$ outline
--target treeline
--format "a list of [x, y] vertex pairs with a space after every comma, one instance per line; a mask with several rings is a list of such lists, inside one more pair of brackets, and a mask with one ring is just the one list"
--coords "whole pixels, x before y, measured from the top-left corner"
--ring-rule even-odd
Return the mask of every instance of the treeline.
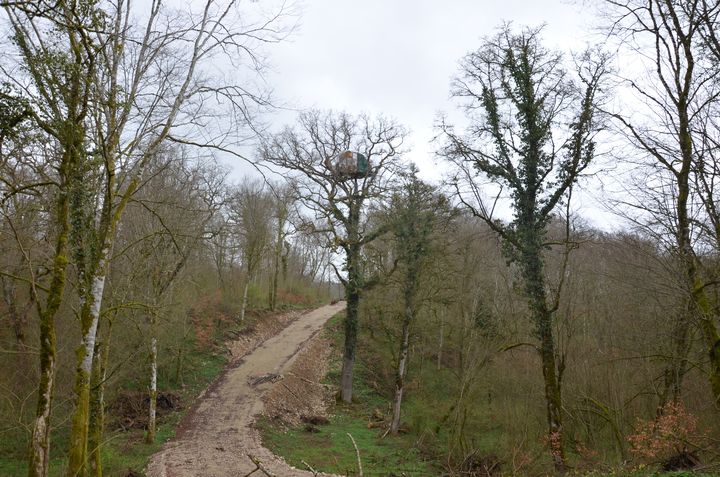
[[237, 156], [258, 111], [266, 105], [266, 95], [214, 66], [214, 62], [248, 65], [252, 76], [260, 73], [258, 44], [277, 40], [285, 34], [283, 9], [266, 18], [267, 11], [251, 8], [241, 25], [236, 2], [206, 2], [203, 9], [178, 10], [156, 1], [139, 6], [130, 2], [1, 2], [6, 17], [4, 52], [0, 96], [0, 176], [2, 180], [2, 309], [3, 317], [0, 422], [2, 455], [28, 461], [28, 475], [47, 476], [52, 462], [67, 475], [102, 475], [106, 430], [125, 426], [121, 416], [106, 415], [127, 393], [139, 392], [147, 443], [155, 440], [158, 390], [180, 388], [201, 370], [202, 358], [220, 352], [228, 331], [243, 331], [250, 310], [308, 307], [329, 297], [328, 253], [315, 238], [298, 228], [296, 198], [284, 184], [246, 180], [235, 186], [215, 158], [219, 151]]
[[[147, 443], [155, 440], [157, 392], [180, 389], [202, 369], [196, 362], [209, 353], [225, 354], [224, 341], [258, 319], [253, 315], [246, 318], [247, 310], [279, 310], [309, 307], [338, 295], [337, 286], [329, 280], [328, 253], [313, 236], [293, 228], [297, 221], [295, 200], [283, 188], [249, 180], [238, 186], [228, 180], [228, 172], [210, 157], [191, 157], [181, 148], [170, 148], [151, 161], [121, 220], [108, 269], [93, 354], [93, 366], [89, 384], [88, 459], [95, 475], [102, 474], [101, 451], [108, 438], [103, 432], [144, 425]], [[2, 454], [18, 460], [26, 458], [38, 383], [38, 358], [44, 357], [37, 345], [43, 332], [40, 312], [45, 306], [57, 216], [51, 207], [53, 195], [36, 188], [36, 194], [15, 194], [4, 203], [2, 231], [2, 354]], [[55, 371], [51, 415], [55, 447], [51, 448], [55, 463], [68, 450], [68, 418], [75, 411], [73, 386], [77, 344], [81, 342], [79, 282], [81, 278], [75, 264], [81, 257], [77, 237], [68, 241], [72, 250], [60, 305], [55, 316], [53, 353]], [[150, 409], [143, 416], [130, 415], [139, 422], [123, 422], [122, 410], [106, 418], [107, 410], [130, 398], [143, 409], [149, 396]], [[23, 177], [36, 181], [44, 180], [28, 171]], [[89, 193], [88, 202], [98, 200]]]
[[[421, 450], [434, 462], [440, 462], [448, 471], [524, 475], [543, 475], [550, 465], [547, 411], [539, 345], [534, 324], [528, 320], [527, 303], [516, 264], [508, 264], [502, 245], [486, 225], [462, 213], [431, 243], [431, 256], [421, 269], [409, 341], [405, 341], [408, 310], [402, 298], [407, 290], [405, 269], [399, 266], [384, 283], [368, 292], [363, 308], [364, 325], [359, 348], [363, 378], [375, 391], [387, 398], [388, 428], [400, 419], [398, 430], [415, 435]], [[564, 454], [568, 466], [582, 473], [628, 463], [630, 469], [641, 464], [665, 464], [682, 455], [678, 469], [716, 462], [717, 408], [708, 389], [706, 366], [707, 356], [696, 331], [685, 358], [689, 364], [677, 397], [667, 370], [676, 358], [674, 315], [687, 312], [686, 296], [678, 283], [676, 258], [658, 249], [653, 241], [638, 234], [602, 232], [573, 221], [571, 238], [579, 246], [567, 258], [562, 250], [548, 251], [544, 258], [550, 291], [556, 291], [561, 282], [560, 303], [553, 320], [562, 391]], [[376, 242], [369, 252], [381, 267], [391, 267], [397, 242], [391, 239]], [[563, 242], [567, 223], [559, 218], [549, 224], [549, 236]], [[405, 389], [401, 411], [397, 414], [398, 389]], [[402, 377], [400, 363], [409, 354]], [[374, 364], [380, 361], [394, 364], [383, 368]]]
[[[352, 404], [358, 371], [389, 399], [388, 433], [417, 432], [417, 444], [453, 472], [479, 472], [490, 467], [518, 473], [638, 459], [682, 468], [716, 460], [717, 410], [720, 388], [717, 267], [720, 222], [714, 192], [717, 177], [718, 47], [717, 24], [720, 6], [706, 0], [602, 2], [598, 19], [609, 53], [596, 48], [571, 55], [544, 47], [541, 29], [502, 27], [462, 60], [450, 92], [466, 119], [462, 128], [441, 117], [437, 124], [437, 153], [447, 174], [442, 184], [426, 184], [406, 158], [407, 131], [393, 119], [328, 111], [305, 111], [286, 129], [266, 128], [257, 118], [271, 103], [260, 82], [262, 45], [281, 40], [289, 30], [284, 3], [271, 13], [258, 5], [208, 1], [179, 10], [155, 1], [141, 8], [121, 1], [0, 1], [7, 18], [9, 56], [0, 62], [0, 168], [2, 203], [3, 366], [1, 370], [3, 449], [28, 456], [29, 476], [48, 475], [51, 456], [67, 455], [66, 475], [101, 475], [107, 405], [127, 388], [148, 391], [147, 441], [155, 439], [156, 398], [163, 384], [182, 385], [193, 351], [220, 346], [223, 328], [244, 326], [252, 309], [311, 304], [329, 298], [339, 281], [347, 302], [339, 399]], [[573, 197], [598, 164], [633, 172], [617, 179], [623, 190], [606, 198], [627, 223], [624, 233], [607, 234], [587, 227], [573, 210]], [[232, 185], [213, 157], [219, 153], [254, 165], [265, 180]], [[251, 161], [246, 155], [248, 140], [257, 145]], [[499, 219], [497, 208], [512, 211]]]

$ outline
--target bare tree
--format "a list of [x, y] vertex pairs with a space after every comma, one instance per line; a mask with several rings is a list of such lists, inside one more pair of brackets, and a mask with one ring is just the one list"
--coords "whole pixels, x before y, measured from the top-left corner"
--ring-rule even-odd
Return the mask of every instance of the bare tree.
[[635, 76], [627, 74], [621, 76], [622, 83], [641, 101], [642, 107], [640, 114], [631, 115], [622, 110], [612, 112], [629, 142], [649, 160], [650, 185], [659, 188], [658, 198], [639, 204], [648, 217], [647, 223], [661, 223], [671, 240], [671, 249], [681, 264], [684, 293], [691, 304], [691, 313], [680, 313], [676, 318], [672, 335], [673, 357], [668, 365], [665, 395], [675, 400], [679, 397], [689, 346], [690, 327], [695, 323], [702, 332], [709, 361], [709, 378], [715, 402], [720, 401], [720, 334], [717, 327], [717, 314], [708, 289], [711, 280], [701, 258], [703, 227], [697, 227], [704, 203], [711, 222], [714, 215], [712, 185], [714, 174], [707, 133], [710, 125], [706, 121], [716, 109], [719, 96], [717, 58], [713, 61], [706, 51], [714, 52], [714, 30], [720, 6], [699, 0], [684, 1], [666, 0], [610, 0], [605, 2], [610, 38], [618, 39], [622, 53], [629, 52], [641, 59]]
[[272, 261], [272, 269], [270, 273], [270, 277], [269, 298], [268, 302], [270, 310], [275, 310], [277, 303], [277, 298], [279, 283], [281, 277], [280, 273], [284, 255], [283, 253], [287, 239], [291, 232], [288, 228], [292, 218], [291, 216], [295, 199], [294, 187], [291, 183], [286, 185], [276, 185], [272, 187], [272, 192], [274, 205], [275, 231], [275, 240]]
[[[594, 114], [600, 82], [605, 72], [605, 58], [587, 53], [578, 68], [578, 79], [573, 79], [564, 68], [562, 54], [542, 48], [539, 29], [526, 29], [516, 35], [507, 26], [496, 36], [487, 40], [480, 49], [467, 55], [461, 65], [461, 74], [453, 84], [453, 96], [462, 99], [470, 122], [466, 135], [460, 135], [449, 125], [442, 123], [441, 130], [446, 143], [441, 152], [457, 169], [455, 188], [460, 201], [475, 215], [485, 221], [503, 240], [508, 258], [518, 264], [539, 345], [537, 349], [542, 362], [548, 425], [548, 439], [554, 464], [559, 471], [565, 468], [561, 385], [565, 362], [559, 357], [554, 332], [555, 313], [559, 306], [559, 293], [549, 297], [543, 256], [548, 223], [554, 211], [592, 160], [595, 152], [595, 137], [599, 126]], [[493, 217], [493, 208], [485, 203], [479, 174], [510, 191], [514, 217], [507, 225]]]
[[[362, 270], [361, 253], [363, 247], [387, 230], [369, 227], [364, 218], [364, 208], [368, 202], [380, 198], [386, 191], [388, 182], [398, 167], [396, 160], [405, 136], [404, 128], [384, 118], [372, 119], [366, 116], [353, 117], [342, 113], [311, 111], [301, 115], [296, 128], [289, 128], [263, 141], [260, 152], [263, 160], [294, 172], [297, 178], [300, 202], [313, 214], [313, 230], [319, 233], [327, 233], [331, 241], [328, 245], [334, 249], [338, 247], [344, 252], [344, 275], [335, 267], [338, 278], [344, 286], [347, 303], [344, 354], [341, 382], [341, 397], [346, 402], [351, 402], [358, 327], [358, 308], [361, 292], [369, 283]], [[357, 151], [370, 161], [367, 173], [350, 177], [339, 172], [332, 161], [345, 151]]]
[[186, 157], [184, 149], [173, 148], [165, 153], [159, 164], [153, 166], [159, 173], [150, 172], [151, 178], [135, 196], [133, 202], [139, 204], [145, 212], [146, 220], [140, 222], [134, 232], [137, 237], [146, 237], [140, 245], [144, 266], [148, 268], [150, 286], [145, 288], [150, 342], [150, 377], [149, 381], [150, 401], [146, 442], [153, 443], [155, 439], [158, 369], [158, 336], [157, 329], [165, 313], [171, 289], [182, 274], [188, 261], [209, 235], [209, 224], [219, 212], [222, 199], [221, 191], [226, 174], [213, 165], [202, 162], [194, 163]]
[[274, 213], [274, 198], [261, 182], [243, 184], [232, 194], [230, 202], [230, 219], [239, 238], [242, 263], [244, 270], [244, 276], [240, 317], [240, 322], [244, 322], [248, 299], [248, 292], [250, 284], [254, 281], [266, 256], [272, 240], [272, 217]]
[[[49, 460], [51, 406], [55, 375], [56, 345], [54, 318], [58, 312], [64, 294], [69, 251], [71, 197], [74, 179], [86, 162], [85, 152], [87, 136], [86, 132], [92, 94], [92, 79], [95, 69], [94, 58], [97, 48], [83, 42], [83, 32], [91, 26], [92, 20], [65, 2], [52, 3], [41, 1], [36, 3], [5, 5], [20, 61], [28, 76], [14, 75], [7, 70], [3, 71], [6, 81], [14, 81], [13, 87], [24, 102], [23, 114], [32, 118], [33, 122], [57, 144], [57, 155], [53, 165], [57, 171], [47, 184], [56, 186], [54, 210], [56, 241], [50, 284], [46, 287], [33, 282], [31, 288], [40, 318], [40, 381], [38, 389], [38, 402], [29, 455], [29, 476], [47, 476]], [[46, 10], [52, 6], [52, 18], [43, 17]], [[41, 42], [41, 35], [52, 37], [52, 42]], [[44, 303], [38, 297], [42, 289], [46, 295]]]
[[[94, 2], [64, 1], [6, 5], [6, 9], [17, 37], [24, 68], [35, 62], [30, 71], [35, 84], [31, 92], [44, 100], [33, 103], [58, 116], [63, 94], [82, 94], [71, 116], [78, 126], [74, 147], [87, 161], [71, 172], [75, 180], [74, 199], [69, 200], [68, 207], [73, 216], [75, 259], [79, 261], [81, 306], [80, 317], [82, 341], [77, 352], [76, 403], [71, 436], [69, 475], [84, 475], [87, 451], [89, 384], [105, 282], [119, 222], [126, 207], [139, 185], [145, 168], [163, 142], [169, 140], [236, 153], [233, 147], [245, 138], [243, 131], [252, 131], [253, 107], [268, 104], [266, 95], [249, 87], [250, 79], [237, 80], [216, 71], [222, 59], [236, 68], [245, 63], [254, 72], [263, 66], [258, 51], [261, 44], [280, 40], [287, 31], [280, 23], [286, 11], [283, 4], [270, 18], [255, 11], [244, 11], [242, 22], [236, 0], [207, 0], [186, 11], [174, 10], [157, 0], [148, 4], [145, 12], [138, 12], [133, 3], [123, 0]], [[53, 67], [57, 52], [54, 48], [71, 51], [74, 62], [61, 62]], [[67, 33], [69, 47], [55, 45], [58, 31]], [[56, 70], [64, 65], [77, 65], [63, 76]], [[78, 78], [78, 88], [67, 88], [74, 75]], [[226, 104], [223, 122], [213, 121]], [[93, 151], [81, 145], [91, 138]], [[20, 88], [24, 85], [20, 76], [16, 81]]]

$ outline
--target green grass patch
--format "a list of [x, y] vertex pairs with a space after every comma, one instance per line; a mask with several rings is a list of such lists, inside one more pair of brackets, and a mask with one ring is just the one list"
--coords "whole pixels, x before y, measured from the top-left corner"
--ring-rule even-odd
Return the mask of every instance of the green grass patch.
[[[371, 476], [413, 475], [418, 476], [440, 475], [440, 469], [424, 458], [415, 446], [415, 437], [411, 434], [381, 437], [386, 429], [368, 428], [370, 418], [375, 410], [387, 408], [387, 400], [371, 388], [363, 377], [368, 375], [362, 361], [356, 364], [356, 381], [354, 387], [354, 401], [352, 405], [337, 404], [332, 407], [328, 424], [315, 427], [314, 432], [307, 431], [304, 425], [290, 428], [278, 423], [262, 419], [259, 425], [264, 444], [294, 467], [306, 469], [305, 462], [318, 471], [354, 476], [358, 470], [356, 451], [348, 434], [352, 435], [360, 452], [364, 475]], [[344, 314], [340, 313], [329, 320], [324, 331], [334, 341], [336, 349], [342, 349], [342, 327]], [[335, 361], [323, 382], [337, 384], [340, 375], [339, 362]]]
[[259, 422], [264, 444], [277, 454], [283, 456], [288, 463], [296, 468], [307, 469], [303, 461], [311, 465], [315, 470], [344, 475], [352, 475], [357, 472], [357, 458], [355, 449], [348, 434], [352, 435], [359, 450], [365, 475], [382, 476], [406, 474], [407, 475], [435, 475], [439, 472], [422, 459], [418, 451], [414, 448], [412, 439], [404, 435], [381, 438], [379, 429], [368, 429], [366, 420], [350, 412], [340, 412], [332, 417], [329, 424], [317, 427], [317, 432], [307, 432], [303, 426], [289, 429], [265, 420]]

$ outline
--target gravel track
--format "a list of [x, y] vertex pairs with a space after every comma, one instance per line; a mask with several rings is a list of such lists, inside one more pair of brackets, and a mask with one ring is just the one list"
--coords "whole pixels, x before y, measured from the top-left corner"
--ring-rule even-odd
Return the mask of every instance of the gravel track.
[[[263, 397], [273, 385], [272, 374], [280, 375], [290, 367], [298, 353], [322, 328], [328, 319], [345, 308], [344, 301], [333, 305], [328, 305], [302, 315], [274, 336], [269, 338], [243, 357], [235, 360], [218, 380], [205, 391], [199, 403], [186, 418], [176, 437], [167, 442], [161, 451], [151, 457], [146, 471], [147, 477], [231, 477], [243, 476], [257, 468], [250, 456], [262, 463], [263, 468], [280, 477], [312, 477], [312, 473], [293, 468], [262, 446], [259, 435], [253, 425], [257, 416], [263, 412]], [[265, 382], [253, 385], [262, 376], [269, 376]], [[260, 470], [252, 474], [264, 476]]]

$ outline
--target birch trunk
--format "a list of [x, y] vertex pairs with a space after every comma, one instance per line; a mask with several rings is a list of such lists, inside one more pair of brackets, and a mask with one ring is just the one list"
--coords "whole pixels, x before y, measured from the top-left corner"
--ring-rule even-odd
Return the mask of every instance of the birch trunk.
[[145, 442], [149, 444], [154, 443], [156, 434], [156, 417], [157, 395], [157, 339], [155, 331], [155, 318], [151, 324], [153, 335], [151, 339], [150, 362], [150, 396], [148, 421], [148, 425]]
[[245, 282], [244, 286], [242, 302], [241, 307], [240, 319], [240, 323], [243, 323], [244, 321], [246, 310], [249, 285], [250, 280], [248, 276], [248, 278]]
[[92, 474], [98, 477], [102, 476], [103, 471], [102, 466], [101, 452], [104, 429], [104, 392], [110, 353], [110, 345], [112, 332], [113, 320], [109, 318], [104, 344], [101, 348], [100, 356], [96, 352], [96, 359], [99, 363], [99, 370], [96, 381], [93, 383], [92, 390], [94, 397], [91, 402], [95, 404], [91, 410], [90, 431], [90, 449], [91, 447], [90, 458], [91, 468]]
[[89, 415], [90, 381], [97, 332], [107, 271], [107, 262], [110, 247], [105, 247], [99, 261], [89, 294], [86, 298], [81, 309], [81, 321], [82, 341], [76, 352], [77, 366], [75, 388], [75, 409], [72, 420], [71, 436], [68, 468], [67, 473], [68, 477], [85, 477], [87, 468]]

